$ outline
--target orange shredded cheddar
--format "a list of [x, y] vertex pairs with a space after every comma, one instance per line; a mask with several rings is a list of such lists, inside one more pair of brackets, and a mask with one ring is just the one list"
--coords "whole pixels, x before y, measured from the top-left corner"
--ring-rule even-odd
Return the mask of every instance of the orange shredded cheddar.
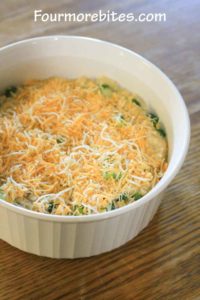
[[139, 199], [152, 189], [162, 177], [167, 168], [167, 140], [165, 136], [165, 131], [160, 129], [160, 123], [157, 116], [147, 113], [144, 103], [139, 97], [120, 87], [117, 83], [106, 77], [91, 79], [84, 77], [76, 79], [55, 78], [40, 80], [30, 80], [19, 86], [9, 90], [0, 96], [0, 190], [0, 197], [12, 203], [38, 212], [62, 215], [82, 215], [105, 212], [123, 206]]

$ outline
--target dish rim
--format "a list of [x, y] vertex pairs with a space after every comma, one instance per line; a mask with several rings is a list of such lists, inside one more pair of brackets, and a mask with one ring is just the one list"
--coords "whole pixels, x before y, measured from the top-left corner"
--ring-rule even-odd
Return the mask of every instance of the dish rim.
[[140, 62], [146, 65], [164, 79], [168, 84], [173, 91], [176, 98], [179, 102], [182, 107], [184, 114], [184, 119], [186, 130], [184, 133], [184, 143], [179, 156], [175, 164], [171, 168], [171, 170], [167, 169], [164, 175], [158, 183], [145, 195], [138, 201], [135, 201], [124, 206], [111, 211], [94, 214], [84, 215], [78, 216], [56, 215], [48, 214], [37, 212], [18, 206], [17, 206], [2, 199], [0, 199], [0, 205], [12, 211], [17, 212], [23, 215], [34, 218], [48, 221], [61, 222], [71, 222], [69, 223], [84, 222], [99, 221], [104, 219], [113, 218], [118, 216], [129, 212], [133, 209], [135, 209], [151, 201], [151, 199], [160, 195], [177, 174], [181, 167], [183, 163], [187, 153], [189, 147], [190, 139], [190, 121], [188, 112], [184, 101], [181, 95], [176, 87], [171, 80], [162, 70], [145, 58], [137, 53], [129, 49], [114, 43], [95, 38], [88, 37], [84, 36], [72, 35], [51, 35], [47, 36], [42, 36], [25, 39], [9, 44], [0, 48], [0, 56], [2, 51], [5, 51], [10, 48], [23, 44], [30, 43], [34, 43], [41, 40], [47, 40], [72, 39], [79, 39], [99, 43], [105, 44], [111, 47], [113, 47], [131, 55], [135, 56]]

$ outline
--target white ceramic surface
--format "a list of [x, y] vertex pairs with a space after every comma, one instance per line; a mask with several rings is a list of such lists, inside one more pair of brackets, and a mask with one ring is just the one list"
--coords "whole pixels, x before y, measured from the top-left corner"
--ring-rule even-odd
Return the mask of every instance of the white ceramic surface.
[[92, 77], [105, 75], [117, 81], [126, 88], [140, 95], [145, 101], [148, 109], [156, 112], [162, 121], [167, 133], [169, 145], [169, 166], [162, 180], [146, 195], [138, 201], [116, 210], [96, 215], [82, 216], [59, 216], [36, 213], [13, 205], [0, 199], [0, 238], [12, 245], [22, 250], [39, 255], [56, 258], [68, 258], [87, 257], [109, 251], [122, 245], [138, 234], [143, 228], [147, 226], [157, 210], [164, 190], [175, 176], [182, 165], [188, 149], [190, 134], [190, 127], [188, 114], [183, 99], [171, 81], [157, 68], [145, 59], [131, 51], [116, 45], [95, 39], [72, 36], [50, 36], [31, 39], [12, 44], [0, 49], [0, 90], [12, 84], [18, 84], [29, 78], [46, 78], [52, 76], [77, 77], [83, 75]]

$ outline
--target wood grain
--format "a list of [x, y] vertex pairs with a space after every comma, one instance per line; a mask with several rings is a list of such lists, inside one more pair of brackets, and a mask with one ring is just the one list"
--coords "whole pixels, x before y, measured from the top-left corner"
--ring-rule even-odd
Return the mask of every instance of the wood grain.
[[[200, 105], [199, 94], [200, 72], [200, 4], [199, 0], [187, 1], [171, 1], [125, 0], [120, 2], [112, 0], [88, 1], [74, 1], [70, 0], [50, 1], [3, 0], [0, 4], [0, 46], [22, 39], [35, 36], [57, 34], [66, 34], [90, 36], [110, 41], [127, 47], [139, 53], [160, 67], [174, 82], [182, 93], [190, 113], [192, 134], [190, 149], [184, 166], [173, 182], [168, 188], [161, 206], [151, 224], [135, 239], [119, 249], [103, 255], [86, 259], [70, 260], [56, 260], [39, 257], [24, 253], [0, 240], [0, 300], [47, 299], [99, 299], [184, 300], [200, 300], [200, 218], [199, 214], [200, 184], [199, 170], [200, 166], [199, 152], [200, 146]], [[105, 10], [109, 9], [118, 12], [165, 12], [167, 16], [167, 23], [78, 23], [33, 23], [33, 9], [41, 9], [47, 12], [94, 12], [100, 9]]]

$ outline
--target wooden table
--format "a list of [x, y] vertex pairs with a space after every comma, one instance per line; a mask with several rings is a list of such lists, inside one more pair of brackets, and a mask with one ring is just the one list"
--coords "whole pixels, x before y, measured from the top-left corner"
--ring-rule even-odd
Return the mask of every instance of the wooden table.
[[[85, 1], [59, 1], [3, 0], [0, 4], [0, 46], [29, 37], [44, 35], [60, 34], [81, 35], [99, 38], [123, 45], [139, 53], [160, 67], [174, 82], [182, 93], [190, 113], [192, 132], [190, 150], [183, 168], [167, 190], [165, 197], [159, 210], [152, 222], [139, 236], [124, 246], [112, 252], [95, 257], [85, 259], [69, 260], [56, 260], [39, 257], [21, 252], [2, 241], [0, 243], [0, 300], [31, 299], [109, 299], [174, 300], [195, 300], [200, 299], [200, 220], [199, 203], [200, 193], [199, 189], [200, 183], [199, 171], [200, 167], [199, 153], [200, 145], [200, 102], [199, 97], [200, 75], [200, 1], [166, 0], [161, 1], [135, 0], [113, 1], [115, 0]], [[33, 9], [41, 9], [47, 12], [94, 12], [100, 9], [122, 12], [146, 13], [163, 12], [167, 14], [167, 21], [160, 23], [107, 23], [49, 23], [33, 22]]]

